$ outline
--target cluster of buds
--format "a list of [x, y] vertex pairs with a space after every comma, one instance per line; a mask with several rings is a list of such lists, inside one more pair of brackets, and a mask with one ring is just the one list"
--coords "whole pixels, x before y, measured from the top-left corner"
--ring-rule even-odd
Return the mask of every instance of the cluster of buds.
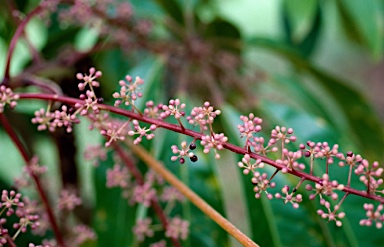
[[281, 140], [283, 144], [287, 144], [291, 142], [295, 142], [297, 138], [295, 138], [297, 137], [291, 134], [293, 134], [293, 130], [292, 128], [288, 128], [288, 129], [285, 127], [276, 126], [271, 132], [271, 137], [276, 140]]
[[305, 169], [305, 165], [301, 163], [300, 163], [296, 160], [299, 159], [302, 157], [302, 153], [300, 150], [295, 152], [291, 151], [287, 151], [289, 150], [285, 148], [282, 150], [282, 154], [284, 158], [283, 160], [278, 159], [277, 161], [276, 159], [276, 163], [285, 166], [281, 169], [282, 173], [286, 173], [289, 171], [291, 171], [296, 168], [303, 170]]
[[257, 117], [255, 117], [253, 113], [250, 113], [248, 117], [246, 116], [240, 116], [240, 120], [244, 123], [242, 124], [237, 125], [237, 127], [240, 133], [240, 136], [246, 138], [245, 144], [246, 148], [250, 145], [250, 141], [254, 134], [260, 132], [262, 129], [261, 125], [262, 123], [262, 119]]
[[201, 131], [209, 130], [208, 129], [208, 128], [212, 129], [212, 124], [214, 120], [221, 112], [220, 110], [214, 110], [213, 106], [210, 105], [210, 102], [206, 101], [205, 103], [204, 101], [203, 107], [194, 107], [191, 112], [191, 115], [187, 117], [189, 124], [193, 125], [197, 125], [199, 126]]
[[125, 77], [126, 81], [122, 80], [119, 81], [119, 84], [121, 87], [119, 92], [115, 92], [112, 96], [119, 100], [116, 100], [114, 105], [117, 106], [121, 105], [123, 103], [127, 106], [131, 105], [133, 106], [135, 101], [139, 98], [142, 97], [142, 93], [138, 91], [142, 90], [141, 89], [140, 86], [144, 84], [144, 80], [137, 76], [134, 82], [131, 76], [128, 75]]
[[378, 229], [382, 228], [384, 220], [384, 214], [381, 213], [384, 207], [383, 204], [378, 205], [378, 206], [375, 211], [374, 206], [375, 205], [371, 204], [365, 203], [363, 207], [366, 211], [366, 217], [367, 215], [368, 219], [363, 219], [358, 223], [363, 226], [370, 226], [374, 223], [375, 223], [375, 227]]
[[132, 130], [128, 131], [128, 135], [132, 136], [136, 134], [140, 135], [132, 142], [136, 145], [138, 144], [142, 141], [142, 137], [145, 136], [147, 140], [149, 140], [153, 139], [154, 135], [153, 133], [148, 133], [148, 132], [156, 130], [157, 126], [153, 124], [148, 128], [144, 127], [140, 127], [139, 123], [136, 119], [132, 121], [134, 128], [135, 131]]
[[335, 190], [339, 190], [340, 191], [344, 189], [344, 185], [340, 184], [335, 180], [331, 181], [329, 179], [329, 175], [327, 174], [323, 174], [323, 179], [320, 183], [316, 183], [315, 188], [314, 188], [309, 184], [306, 185], [306, 190], [311, 191], [315, 191], [315, 193], [310, 195], [309, 199], [313, 200], [318, 194], [320, 197], [321, 201], [323, 201], [322, 195], [330, 196], [333, 200], [337, 200], [338, 199], [338, 195], [335, 191]]
[[[370, 194], [377, 192], [384, 193], [384, 189], [379, 191], [377, 190], [380, 185], [383, 184], [383, 180], [381, 177], [383, 173], [384, 169], [380, 167], [378, 162], [372, 162], [371, 169], [368, 161], [364, 159], [361, 163], [355, 170], [355, 174], [360, 176], [360, 181], [364, 183], [366, 185], [367, 189], [367, 193]], [[374, 178], [377, 177], [378, 179]]]
[[279, 193], [277, 193], [275, 194], [275, 198], [279, 199], [283, 199], [285, 204], [287, 203], [291, 203], [294, 208], [298, 208], [299, 207], [299, 203], [302, 202], [302, 196], [303, 195], [299, 194], [294, 195], [294, 192], [289, 192], [290, 189], [288, 185], [285, 185], [281, 190], [281, 191], [284, 195], [284, 196]]
[[215, 154], [215, 158], [218, 159], [220, 158], [220, 154], [217, 153], [217, 150], [221, 150], [224, 149], [223, 145], [227, 142], [228, 138], [222, 133], [218, 134], [217, 134], [202, 136], [201, 139], [201, 145], [205, 146], [203, 152], [207, 154], [208, 153], [210, 152], [210, 149], [214, 149]]
[[196, 162], [198, 159], [198, 158], [191, 150], [197, 149], [196, 148], [196, 144], [194, 143], [193, 142], [188, 145], [187, 146], [187, 142], [183, 141], [181, 144], [181, 149], [179, 149], [176, 145], [172, 145], [171, 150], [172, 148], [172, 153], [175, 154], [175, 155], [171, 157], [171, 160], [174, 161], [179, 160], [180, 164], [184, 164], [185, 162], [185, 158], [183, 157], [189, 157], [192, 162]]
[[78, 123], [81, 121], [75, 116], [77, 115], [69, 113], [73, 110], [67, 108], [64, 104], [61, 108], [61, 110], [57, 110], [53, 112], [50, 112], [49, 109], [46, 111], [42, 108], [34, 113], [35, 117], [31, 120], [33, 124], [38, 124], [37, 130], [41, 131], [47, 129], [52, 132], [56, 130], [56, 128], [65, 127], [67, 132], [69, 133], [72, 131], [73, 125]]
[[179, 99], [173, 99], [169, 100], [169, 105], [162, 105], [162, 110], [165, 111], [161, 113], [160, 116], [161, 119], [164, 119], [172, 115], [178, 120], [182, 117], [185, 116], [185, 112], [182, 110], [187, 106], [183, 103], [181, 103]]
[[[0, 217], [4, 213], [8, 217], [14, 214], [18, 217], [18, 222], [14, 223], [13, 227], [16, 231], [12, 237], [13, 241], [20, 233], [26, 233], [28, 225], [31, 229], [35, 229], [40, 226], [39, 217], [33, 207], [28, 207], [29, 202], [26, 198], [23, 202], [22, 200], [22, 195], [12, 190], [12, 191], [3, 190], [1, 195], [0, 208]], [[2, 237], [2, 235], [8, 234], [8, 229], [3, 228], [3, 226], [7, 220], [6, 218], [0, 218], [0, 243], [3, 244], [7, 243], [6, 238]]]
[[0, 112], [1, 114], [4, 110], [5, 105], [9, 105], [11, 109], [15, 108], [17, 104], [16, 100], [20, 99], [19, 98], [19, 95], [15, 94], [11, 89], [6, 87], [3, 85], [1, 85], [0, 88]]
[[150, 101], [146, 102], [146, 107], [143, 112], [144, 113], [143, 115], [150, 118], [157, 119], [161, 119], [160, 115], [160, 111], [163, 109], [163, 105], [161, 104], [155, 105], [153, 101]]
[[322, 210], [321, 209], [317, 210], [317, 214], [321, 216], [324, 219], [328, 219], [328, 221], [335, 221], [336, 225], [336, 226], [340, 227], [342, 226], [342, 222], [338, 219], [341, 219], [345, 217], [345, 213], [343, 212], [338, 213], [337, 211], [338, 211], [340, 207], [339, 204], [335, 206], [333, 211], [331, 211], [331, 205], [330, 203], [326, 201], [324, 204], [328, 212], [325, 212]]

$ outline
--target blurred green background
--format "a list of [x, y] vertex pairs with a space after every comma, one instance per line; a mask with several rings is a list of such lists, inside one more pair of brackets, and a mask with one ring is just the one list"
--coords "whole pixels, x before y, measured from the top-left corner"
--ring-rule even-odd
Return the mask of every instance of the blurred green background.
[[[43, 21], [35, 17], [27, 26], [25, 34], [28, 41], [22, 39], [16, 48], [11, 67], [11, 86], [21, 91], [36, 91], [35, 87], [23, 87], [22, 81], [31, 74], [57, 84], [65, 94], [77, 97], [75, 72], [86, 72], [91, 65], [102, 71], [100, 95], [108, 102], [112, 102], [110, 94], [118, 88], [117, 81], [127, 74], [144, 78], [146, 83], [143, 89], [144, 97], [136, 103], [141, 109], [147, 100], [163, 103], [177, 96], [186, 102], [189, 109], [208, 100], [223, 112], [215, 126], [217, 132], [223, 131], [229, 138], [229, 142], [242, 146], [235, 123], [239, 123], [238, 117], [252, 112], [264, 119], [264, 134], [268, 135], [275, 124], [294, 128], [300, 144], [308, 140], [338, 143], [342, 152], [352, 150], [369, 160], [383, 161], [383, 136], [384, 102], [382, 97], [384, 72], [384, 2], [380, 0], [269, 0], [132, 0], [133, 17], [120, 27], [111, 21], [119, 9], [110, 5], [105, 17], [96, 16], [87, 23], [60, 21], [56, 12]], [[361, 206], [367, 201], [351, 195], [342, 206], [347, 215], [341, 229], [323, 220], [315, 213], [319, 203], [305, 200], [297, 211], [277, 200], [255, 199], [250, 178], [243, 175], [236, 165], [240, 157], [228, 152], [222, 152], [224, 158], [218, 161], [200, 154], [198, 163], [181, 167], [170, 161], [171, 145], [180, 143], [185, 138], [160, 129], [153, 142], [145, 143], [148, 150], [194, 190], [261, 246], [381, 246], [384, 240], [382, 230], [360, 227], [357, 222], [366, 216]], [[41, 102], [19, 102], [15, 111], [6, 113], [31, 151], [38, 154], [42, 164], [49, 166], [50, 193], [53, 199], [60, 188], [69, 184], [79, 187], [88, 215], [82, 221], [93, 226], [99, 236], [94, 246], [131, 246], [133, 239], [128, 234], [139, 209], [132, 208], [121, 198], [118, 190], [106, 190], [105, 185], [105, 169], [113, 165], [109, 160], [95, 170], [81, 157], [86, 145], [103, 141], [96, 131], [88, 132], [86, 119], [75, 128], [73, 136], [63, 133], [38, 133], [30, 122], [34, 111], [46, 105]], [[185, 202], [179, 210], [185, 218], [191, 220], [191, 236], [182, 246], [237, 246], [239, 245], [191, 204]], [[37, 5], [38, 1], [3, 1], [0, 11], [0, 79], [3, 75], [8, 46], [19, 20]], [[4, 186], [10, 186], [14, 178], [20, 175], [23, 165], [20, 155], [0, 127], [0, 178]], [[295, 185], [299, 179], [279, 174], [276, 178], [276, 183]], [[346, 182], [346, 167], [333, 170], [332, 178]], [[68, 10], [72, 5], [60, 4], [58, 13]], [[137, 27], [143, 27], [149, 20], [151, 28], [148, 33]], [[35, 48], [38, 55], [31, 55], [30, 45]], [[319, 166], [317, 172], [320, 177], [325, 167]], [[90, 5], [96, 9], [98, 4]]]

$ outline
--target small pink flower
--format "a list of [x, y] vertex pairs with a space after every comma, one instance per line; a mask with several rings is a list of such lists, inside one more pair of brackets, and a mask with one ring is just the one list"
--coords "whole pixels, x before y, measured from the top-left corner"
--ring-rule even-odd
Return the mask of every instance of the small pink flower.
[[345, 213], [343, 212], [337, 213], [340, 207], [337, 205], [335, 206], [333, 211], [331, 211], [330, 207], [331, 207], [330, 203], [326, 201], [324, 204], [324, 205], [327, 209], [328, 213], [327, 213], [322, 210], [321, 209], [317, 210], [317, 214], [321, 216], [324, 219], [328, 219], [328, 221], [335, 221], [336, 225], [336, 226], [340, 227], [342, 226], [342, 222], [337, 218], [341, 219], [345, 217]]
[[151, 201], [155, 198], [156, 194], [156, 190], [152, 187], [152, 184], [148, 183], [146, 183], [142, 185], [137, 185], [134, 189], [132, 198], [132, 202], [141, 203], [146, 207], [148, 207], [151, 205]]
[[160, 115], [161, 118], [164, 119], [172, 115], [176, 118], [174, 119], [179, 119], [183, 116], [185, 116], [185, 112], [182, 110], [184, 109], [186, 105], [183, 103], [181, 103], [179, 99], [172, 99], [169, 101], [169, 105], [163, 105], [162, 108], [163, 111]]
[[82, 203], [81, 198], [77, 197], [76, 194], [65, 189], [61, 191], [60, 197], [58, 203], [58, 208], [61, 210], [73, 210], [74, 208]]
[[176, 216], [170, 220], [167, 228], [165, 234], [167, 237], [174, 238], [178, 239], [179, 238], [183, 240], [187, 239], [187, 238], [189, 234], [189, 222], [181, 219], [180, 217]]
[[205, 153], [209, 153], [210, 149], [214, 149], [215, 153], [215, 158], [219, 160], [220, 156], [217, 152], [216, 150], [220, 150], [224, 149], [223, 145], [227, 142], [228, 138], [222, 133], [218, 134], [212, 133], [214, 134], [210, 135], [202, 136], [201, 141], [201, 145], [205, 146], [203, 152]]
[[84, 152], [84, 159], [90, 161], [92, 161], [93, 166], [96, 167], [99, 165], [99, 161], [101, 160], [105, 161], [107, 157], [107, 153], [105, 148], [98, 144], [97, 145], [91, 146], [87, 146], [85, 151]]
[[221, 110], [214, 110], [213, 106], [210, 105], [210, 101], [209, 103], [208, 101], [204, 103], [203, 107], [194, 107], [191, 112], [191, 115], [187, 117], [188, 122], [191, 124], [195, 124], [199, 126], [201, 131], [208, 130], [208, 128], [213, 122], [216, 117], [217, 116], [221, 114]]
[[171, 186], [168, 186], [164, 188], [160, 198], [161, 198], [161, 200], [166, 202], [169, 201], [178, 201], [182, 202], [185, 198], [184, 197], [176, 188]]
[[116, 187], [127, 188], [129, 184], [131, 177], [131, 176], [127, 168], [127, 167], [124, 166], [124, 167], [118, 164], [115, 164], [113, 168], [114, 169], [108, 169], [107, 172], [107, 182], [106, 186], [109, 188]]
[[133, 120], [132, 122], [134, 127], [134, 130], [128, 131], [128, 135], [132, 136], [135, 135], [140, 135], [132, 142], [136, 145], [138, 144], [142, 141], [142, 137], [144, 137], [145, 136], [147, 140], [150, 140], [154, 138], [154, 134], [152, 133], [147, 133], [156, 130], [157, 126], [153, 124], [148, 128], [140, 126], [138, 121], [137, 120]]
[[134, 105], [134, 103], [138, 98], [142, 97], [142, 93], [138, 91], [142, 90], [139, 86], [144, 84], [144, 80], [139, 77], [136, 77], [135, 82], [133, 82], [132, 77], [128, 75], [125, 77], [126, 81], [122, 80], [119, 81], [119, 85], [121, 86], [120, 91], [118, 92], [113, 93], [113, 98], [117, 99], [114, 105], [117, 106], [121, 105], [123, 102], [126, 106], [130, 105]]
[[135, 226], [133, 227], [133, 231], [139, 241], [143, 241], [145, 238], [146, 237], [152, 237], [154, 234], [154, 232], [150, 227], [152, 223], [152, 219], [150, 218], [145, 218], [141, 220], [139, 220], [137, 221]]
[[378, 205], [375, 211], [374, 206], [375, 205], [371, 204], [365, 203], [363, 207], [364, 207], [364, 210], [366, 210], [366, 216], [369, 218], [360, 220], [359, 224], [363, 226], [371, 226], [374, 222], [377, 229], [381, 229], [383, 225], [384, 219], [384, 214], [381, 213], [384, 207], [383, 204]]
[[[103, 75], [101, 71], [95, 71], [97, 70], [93, 67], [89, 69], [89, 74], [84, 74], [78, 73], [76, 74], [76, 78], [80, 80], [83, 80], [83, 82], [78, 84], [78, 87], [80, 91], [83, 91], [87, 85], [91, 88], [95, 87], [99, 87], [99, 82], [95, 80]], [[93, 92], [93, 89], [92, 90]]]
[[298, 208], [299, 207], [299, 203], [302, 202], [302, 195], [300, 194], [294, 195], [294, 192], [289, 193], [289, 187], [290, 186], [286, 185], [284, 187], [283, 185], [282, 191], [281, 189], [282, 193], [286, 196], [281, 195], [280, 193], [276, 193], [275, 196], [275, 198], [280, 199], [280, 198], [284, 200], [284, 204], [289, 203], [291, 203], [294, 208]]
[[15, 102], [19, 99], [19, 95], [14, 93], [11, 89], [6, 87], [3, 85], [1, 85], [0, 88], [0, 113], [3, 113], [5, 105], [9, 105], [11, 109], [15, 108], [17, 104], [17, 102]]
[[285, 127], [276, 126], [271, 132], [271, 137], [275, 139], [276, 140], [281, 140], [282, 142], [287, 144], [291, 142], [295, 142], [297, 138], [295, 138], [297, 137], [291, 134], [293, 134], [293, 130], [292, 128], [288, 128], [288, 129]]

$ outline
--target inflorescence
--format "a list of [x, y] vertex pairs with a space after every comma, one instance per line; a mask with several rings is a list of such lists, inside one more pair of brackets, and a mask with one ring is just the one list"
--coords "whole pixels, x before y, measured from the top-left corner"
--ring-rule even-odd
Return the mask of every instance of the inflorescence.
[[[277, 198], [297, 209], [304, 198], [300, 186], [309, 178], [302, 178], [294, 188], [284, 185], [276, 192], [277, 183], [272, 180], [279, 172], [288, 173], [303, 172], [316, 178], [305, 185], [310, 201], [318, 198], [319, 204], [325, 208], [316, 211], [322, 218], [335, 222], [337, 226], [341, 226], [345, 213], [340, 211], [342, 204], [349, 194], [345, 189], [350, 187], [352, 176], [357, 175], [364, 186], [368, 195], [375, 195], [384, 193], [379, 187], [383, 182], [382, 176], [384, 169], [380, 167], [378, 162], [370, 163], [359, 155], [351, 152], [341, 153], [337, 144], [331, 146], [326, 142], [308, 142], [298, 145], [299, 150], [292, 150], [297, 139], [292, 128], [277, 126], [271, 130], [269, 137], [261, 132], [263, 120], [251, 113], [247, 116], [240, 116], [240, 122], [237, 126], [240, 135], [244, 140], [244, 154], [237, 166], [243, 170], [243, 175], [251, 175], [250, 181], [254, 186], [255, 197], [260, 198], [263, 194], [269, 199]], [[120, 91], [113, 93], [114, 107], [126, 107], [138, 117], [125, 120], [113, 118], [103, 105], [103, 99], [97, 97], [94, 89], [101, 86], [97, 79], [102, 76], [101, 72], [92, 67], [87, 74], [77, 74], [76, 77], [81, 81], [78, 85], [79, 90], [86, 92], [79, 97], [80, 101], [73, 105], [63, 105], [53, 111], [54, 104], [49, 103], [47, 108], [36, 111], [31, 123], [38, 124], [38, 130], [52, 131], [63, 126], [70, 133], [73, 129], [73, 125], [80, 122], [79, 116], [86, 116], [92, 121], [90, 129], [97, 129], [106, 138], [105, 147], [109, 147], [117, 141], [124, 141], [128, 137], [134, 137], [134, 144], [140, 144], [145, 137], [148, 141], [155, 137], [154, 132], [168, 118], [172, 117], [177, 121], [182, 133], [186, 131], [184, 123], [200, 129], [196, 134], [189, 134], [195, 138], [190, 142], [182, 141], [180, 146], [171, 145], [172, 160], [184, 164], [188, 158], [193, 162], [199, 161], [195, 150], [199, 141], [204, 154], [208, 154], [212, 150], [216, 159], [220, 158], [219, 152], [226, 147], [228, 140], [224, 133], [216, 133], [213, 127], [214, 119], [222, 113], [213, 107], [208, 101], [201, 106], [192, 108], [189, 116], [186, 111], [187, 106], [178, 99], [172, 99], [166, 104], [156, 104], [152, 101], [147, 102], [142, 112], [136, 107], [135, 102], [142, 97], [141, 88], [145, 81], [138, 76], [134, 81], [130, 75], [119, 82]], [[157, 198], [167, 197], [159, 195], [154, 185], [164, 185], [153, 177], [148, 181], [133, 186], [133, 177], [130, 170], [116, 162], [115, 166], [107, 171], [107, 187], [119, 187], [123, 189], [123, 194], [133, 203], [140, 203], [147, 207]], [[374, 205], [365, 203], [364, 207], [368, 218], [360, 221], [360, 225], [382, 227], [384, 216], [381, 212], [383, 208], [381, 204], [375, 209]], [[188, 233], [188, 223], [177, 217], [169, 218], [169, 226], [164, 234], [168, 237], [185, 239]], [[19, 194], [3, 192], [1, 213], [13, 214], [13, 206], [22, 208]], [[145, 218], [138, 220], [133, 230], [140, 241], [147, 237], [153, 236], [152, 219]], [[0, 86], [0, 114], [4, 109], [5, 105], [9, 105], [12, 110], [16, 105], [16, 100], [20, 97], [7, 87]], [[329, 166], [349, 167], [347, 180], [343, 182], [333, 179]], [[66, 191], [61, 194], [73, 204], [60, 204], [61, 208], [71, 210], [81, 203], [80, 199]], [[27, 219], [15, 226], [23, 231], [27, 225], [35, 226], [36, 217]], [[105, 159], [105, 152], [89, 150], [88, 155], [89, 159]], [[275, 163], [276, 171], [272, 173], [265, 169], [265, 165]], [[315, 166], [325, 171], [320, 176], [314, 177]], [[94, 147], [95, 150], [101, 150], [101, 147]], [[179, 197], [176, 193], [172, 200]], [[4, 242], [4, 238], [0, 237], [0, 241]], [[303, 163], [309, 163], [308, 168]], [[145, 121], [146, 118], [154, 121]]]

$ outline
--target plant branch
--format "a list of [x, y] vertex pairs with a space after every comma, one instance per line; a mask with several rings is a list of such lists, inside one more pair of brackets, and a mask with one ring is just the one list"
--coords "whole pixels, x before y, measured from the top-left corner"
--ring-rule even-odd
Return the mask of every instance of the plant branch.
[[[128, 117], [145, 123], [154, 124], [158, 127], [164, 128], [175, 132], [190, 136], [197, 140], [201, 138], [203, 134], [192, 130], [182, 128], [178, 125], [173, 124], [169, 123], [163, 121], [142, 116], [134, 112], [122, 109], [112, 106], [102, 104], [98, 104], [99, 109], [108, 111], [119, 115]], [[20, 99], [34, 99], [58, 101], [68, 104], [73, 105], [77, 103], [84, 104], [84, 101], [77, 99], [62, 96], [54, 95], [50, 95], [38, 93], [20, 93], [19, 95]], [[264, 163], [268, 164], [280, 170], [286, 167], [282, 164], [279, 164], [272, 160], [268, 158], [252, 152], [248, 152], [248, 150], [230, 143], [224, 143], [223, 146], [226, 149], [235, 153], [244, 155], [249, 154], [251, 158], [256, 159], [254, 160], [260, 159]], [[347, 186], [342, 190], [345, 192], [377, 201], [384, 205], [384, 198], [380, 196], [376, 195], [369, 194], [365, 191], [361, 191]], [[300, 171], [293, 169], [288, 171], [288, 173], [305, 180], [312, 181], [317, 183], [321, 183], [322, 178]]]
[[33, 17], [41, 11], [42, 9], [41, 5], [39, 5], [26, 16], [18, 26], [11, 40], [7, 55], [6, 61], [6, 65], [3, 80], [1, 84], [7, 85], [10, 78], [10, 66], [13, 53], [14, 55], [14, 50], [18, 41], [20, 37], [23, 33], [25, 27], [31, 19]]
[[[60, 247], [64, 247], [65, 245], [57, 223], [47, 197], [40, 180], [38, 176], [32, 172], [29, 173], [33, 179], [37, 188], [38, 193], [44, 206], [54, 233], [55, 233], [56, 239]], [[9, 136], [17, 147], [23, 158], [27, 166], [29, 166], [31, 158], [23, 144], [17, 135], [8, 121], [4, 114], [0, 114], [0, 122]]]
[[254, 247], [260, 246], [255, 243], [237, 228], [219, 213], [188, 187], [169, 171], [159, 162], [152, 157], [145, 149], [138, 145], [134, 145], [130, 140], [126, 142], [134, 153], [141, 159], [151, 168], [159, 174], [165, 179], [173, 186], [177, 189], [197, 207], [213, 220], [226, 231], [239, 241], [243, 246]]

